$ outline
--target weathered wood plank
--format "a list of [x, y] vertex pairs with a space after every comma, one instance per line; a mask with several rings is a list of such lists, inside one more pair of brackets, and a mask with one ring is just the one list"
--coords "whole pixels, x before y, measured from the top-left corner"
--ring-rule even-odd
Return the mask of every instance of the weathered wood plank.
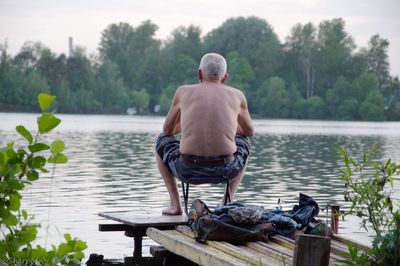
[[358, 242], [353, 240], [347, 239], [344, 237], [340, 235], [334, 235], [333, 234], [332, 239], [337, 241], [343, 243], [346, 247], [347, 248], [348, 243], [351, 242], [353, 246], [357, 247], [364, 250], [368, 250], [372, 248], [371, 247]]
[[296, 242], [294, 254], [294, 261], [293, 266], [307, 266], [318, 265], [322, 266], [329, 265], [330, 255], [330, 243], [331, 239], [327, 237], [316, 236], [310, 235], [298, 235], [296, 238]]
[[283, 253], [280, 251], [269, 247], [262, 244], [264, 242], [250, 242], [246, 243], [246, 246], [262, 254], [267, 257], [272, 258], [276, 261], [278, 261], [282, 264], [292, 264], [293, 260], [292, 255], [293, 257], [293, 251], [291, 254]]
[[183, 225], [187, 224], [187, 219], [186, 215], [177, 216], [165, 215], [161, 215], [158, 213], [144, 213], [139, 214], [135, 212], [103, 212], [98, 214], [101, 217], [120, 222], [127, 225], [134, 227], [141, 227], [145, 226], [150, 227], [158, 227], [179, 225]]
[[234, 257], [210, 246], [198, 243], [193, 239], [175, 230], [167, 230], [163, 231], [153, 228], [148, 228], [147, 231], [147, 235], [156, 242], [162, 245], [167, 249], [176, 254], [184, 257], [198, 264], [203, 265], [248, 265], [244, 261]]
[[[264, 250], [260, 253], [255, 250], [248, 249], [244, 246], [240, 245], [241, 246], [236, 246], [224, 241], [211, 241], [209, 240], [205, 242], [208, 245], [224, 252], [247, 262], [252, 265], [282, 265], [281, 257], [278, 256], [274, 257], [267, 257], [263, 254]], [[194, 234], [188, 226], [177, 226], [176, 230], [182, 233], [191, 238], [194, 238]]]
[[99, 224], [99, 231], [105, 232], [116, 231], [128, 231], [132, 229], [132, 227], [125, 224], [124, 224], [118, 223], [120, 224]]

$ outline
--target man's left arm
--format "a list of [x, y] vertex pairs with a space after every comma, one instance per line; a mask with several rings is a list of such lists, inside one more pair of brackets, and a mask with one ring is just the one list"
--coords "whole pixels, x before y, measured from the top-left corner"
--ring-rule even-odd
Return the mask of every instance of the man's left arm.
[[241, 92], [240, 91], [241, 98], [240, 111], [238, 116], [238, 120], [237, 133], [238, 134], [246, 136], [251, 137], [254, 135], [254, 129], [250, 115], [248, 110], [247, 101], [243, 93]]

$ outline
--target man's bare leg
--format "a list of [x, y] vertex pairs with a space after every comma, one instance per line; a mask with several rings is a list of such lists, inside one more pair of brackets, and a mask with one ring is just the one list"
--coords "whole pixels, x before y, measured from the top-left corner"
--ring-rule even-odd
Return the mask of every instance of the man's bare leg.
[[172, 174], [164, 164], [162, 160], [158, 154], [156, 152], [156, 157], [157, 165], [162, 176], [166, 187], [170, 197], [170, 207], [163, 209], [162, 212], [163, 214], [172, 215], [180, 215], [182, 214], [182, 210], [179, 197], [178, 188], [175, 177]]
[[[233, 202], [235, 197], [236, 192], [243, 178], [245, 171], [245, 167], [240, 174], [234, 178], [229, 182], [229, 186], [230, 202]], [[224, 193], [224, 196], [222, 200], [222, 204], [224, 204], [226, 196], [226, 193]]]

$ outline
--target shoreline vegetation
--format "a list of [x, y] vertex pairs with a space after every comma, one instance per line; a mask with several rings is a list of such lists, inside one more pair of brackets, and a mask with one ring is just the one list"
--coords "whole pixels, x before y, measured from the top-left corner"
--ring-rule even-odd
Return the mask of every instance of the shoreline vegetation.
[[97, 53], [88, 55], [83, 46], [71, 46], [68, 54], [56, 54], [40, 42], [26, 42], [15, 56], [7, 53], [7, 43], [0, 44], [0, 112], [38, 112], [34, 98], [39, 93], [49, 93], [57, 97], [54, 106], [58, 113], [79, 114], [139, 114], [153, 114], [166, 115], [176, 89], [180, 84], [197, 83], [196, 73], [201, 56], [207, 52], [218, 52], [227, 58], [229, 77], [227, 84], [242, 90], [247, 97], [250, 111], [255, 118], [284, 118], [355, 121], [400, 121], [400, 83], [398, 77], [391, 76], [388, 55], [389, 41], [378, 34], [372, 36], [365, 47], [356, 47], [353, 38], [346, 32], [344, 19], [338, 18], [321, 21], [317, 26], [311, 23], [294, 25], [285, 41], [281, 42], [268, 22], [256, 16], [231, 18], [210, 32], [203, 34], [200, 27], [194, 25], [177, 27], [165, 41], [154, 37], [159, 26], [148, 20], [135, 27], [125, 22], [110, 25], [102, 32]]

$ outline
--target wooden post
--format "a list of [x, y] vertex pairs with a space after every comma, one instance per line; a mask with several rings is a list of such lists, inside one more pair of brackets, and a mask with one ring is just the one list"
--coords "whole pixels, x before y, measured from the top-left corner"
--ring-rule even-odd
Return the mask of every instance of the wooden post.
[[338, 205], [332, 205], [331, 208], [331, 228], [335, 234], [338, 234], [339, 230], [339, 218], [340, 206]]
[[134, 238], [134, 246], [133, 259], [137, 261], [141, 259], [142, 257], [142, 240], [144, 235], [145, 237], [145, 228], [135, 228], [138, 230], [132, 231], [127, 231], [125, 232], [125, 236]]
[[136, 259], [140, 259], [142, 256], [142, 236], [135, 236], [134, 239], [134, 248], [133, 257]]
[[294, 255], [294, 266], [322, 266], [329, 265], [330, 253], [330, 245], [331, 239], [327, 237], [318, 236], [301, 234], [296, 237]]

